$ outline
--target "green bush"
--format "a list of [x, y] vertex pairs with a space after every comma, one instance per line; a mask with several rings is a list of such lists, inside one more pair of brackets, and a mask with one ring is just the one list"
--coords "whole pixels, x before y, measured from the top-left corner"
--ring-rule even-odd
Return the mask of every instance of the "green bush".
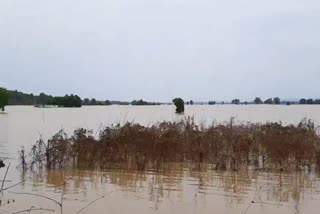
[[180, 114], [184, 113], [184, 100], [181, 98], [174, 98], [176, 99], [172, 99], [174, 100], [172, 101], [176, 107], [176, 113]]

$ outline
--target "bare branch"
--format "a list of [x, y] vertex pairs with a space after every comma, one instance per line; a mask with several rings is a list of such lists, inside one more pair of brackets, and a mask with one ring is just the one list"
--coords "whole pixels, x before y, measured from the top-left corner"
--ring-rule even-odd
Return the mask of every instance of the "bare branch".
[[251, 206], [251, 205], [255, 203], [256, 202], [252, 201], [251, 202], [246, 209], [243, 214], [246, 214], [249, 209]]
[[103, 197], [98, 198], [91, 202], [87, 205], [78, 211], [76, 214], [79, 214], [80, 213], [94, 203], [99, 200], [105, 197], [106, 196], [101, 196]]
[[54, 202], [60, 206], [62, 206], [62, 204], [56, 200], [48, 197], [46, 196], [41, 195], [32, 193], [27, 193], [13, 192], [9, 192], [13, 194], [24, 195], [31, 195], [44, 198], [50, 200]]
[[44, 211], [55, 212], [55, 210], [43, 208], [34, 208], [33, 206], [29, 209], [28, 209], [20, 211], [13, 213], [11, 214], [16, 214], [25, 212], [29, 212], [30, 213], [32, 211]]
[[60, 213], [63, 214], [63, 205], [62, 207], [63, 202], [64, 190], [63, 188], [61, 195], [61, 203], [60, 201], [61, 204], [60, 209]]
[[[79, 214], [80, 213], [94, 203], [99, 200], [105, 198], [106, 195], [104, 195], [94, 200], [84, 207], [77, 212], [76, 214]], [[108, 195], [109, 195], [119, 190], [114, 190], [108, 193]]]
[[19, 185], [25, 182], [27, 180], [24, 180], [20, 182], [11, 186], [4, 188], [3, 187], [3, 191], [7, 190], [14, 187]]
[[10, 167], [10, 162], [6, 170], [6, 172], [3, 179], [0, 191], [0, 194], [3, 190], [4, 182], [6, 179], [7, 174]]

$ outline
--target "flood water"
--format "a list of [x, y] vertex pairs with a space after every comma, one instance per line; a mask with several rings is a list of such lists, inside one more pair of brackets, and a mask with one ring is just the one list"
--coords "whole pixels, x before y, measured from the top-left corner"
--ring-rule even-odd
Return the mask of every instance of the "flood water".
[[[50, 197], [60, 202], [63, 191], [63, 213], [76, 213], [95, 199], [99, 199], [80, 213], [143, 213], [175, 213], [179, 214], [190, 213], [280, 213], [319, 213], [320, 205], [320, 175], [316, 172], [268, 172], [249, 170], [237, 172], [223, 171], [216, 171], [204, 166], [201, 170], [188, 168], [177, 163], [173, 169], [156, 172], [148, 171], [143, 173], [116, 170], [108, 171], [70, 170], [30, 171], [24, 172], [18, 167], [17, 152], [23, 144], [27, 149], [41, 136], [46, 140], [62, 128], [69, 134], [77, 128], [88, 128], [98, 135], [99, 131], [105, 126], [128, 121], [149, 125], [165, 120], [176, 121], [192, 115], [197, 123], [225, 122], [234, 117], [237, 122], [281, 122], [285, 124], [297, 124], [302, 118], [310, 118], [318, 125], [320, 121], [320, 106], [290, 106], [256, 105], [240, 106], [230, 105], [204, 106], [186, 106], [185, 116], [177, 116], [174, 112], [174, 106], [114, 106], [84, 107], [79, 109], [19, 107], [13, 106], [7, 108], [7, 114], [0, 114], [0, 157], [8, 157], [6, 164], [11, 163], [10, 169], [4, 185], [6, 187], [25, 180], [27, 181], [6, 191], [1, 197], [0, 213], [13, 213], [33, 207], [55, 210], [56, 214], [61, 212], [59, 205], [52, 201], [36, 196], [15, 193], [31, 193]], [[0, 168], [0, 181], [5, 173], [5, 168]], [[32, 211], [32, 213], [51, 213], [51, 211]]]

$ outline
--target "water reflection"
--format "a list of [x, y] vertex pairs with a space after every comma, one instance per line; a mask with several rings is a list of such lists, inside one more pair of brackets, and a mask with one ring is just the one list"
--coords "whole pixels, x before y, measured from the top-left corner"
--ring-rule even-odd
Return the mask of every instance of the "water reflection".
[[222, 172], [210, 170], [195, 171], [191, 170], [180, 169], [178, 170], [166, 170], [159, 172], [149, 172], [141, 173], [133, 171], [116, 170], [108, 171], [70, 170], [65, 171], [61, 170], [53, 170], [34, 173], [29, 174], [32, 185], [32, 191], [45, 192], [55, 192], [64, 191], [66, 201], [89, 201], [93, 198], [114, 191], [120, 191], [122, 203], [129, 199], [149, 201], [153, 210], [159, 210], [163, 205], [172, 207], [178, 204], [183, 204], [192, 202], [193, 206], [205, 203], [205, 207], [209, 208], [214, 205], [208, 201], [223, 201], [226, 208], [238, 208], [249, 203], [253, 200], [258, 204], [266, 206], [291, 206], [299, 213], [299, 207], [305, 200], [316, 200], [320, 198], [319, 185], [319, 179], [317, 174], [300, 172], [286, 173], [264, 172], [249, 170], [238, 172]]
[[0, 158], [3, 159], [7, 157], [8, 157], [7, 145], [8, 139], [8, 114], [5, 114], [0, 112]]

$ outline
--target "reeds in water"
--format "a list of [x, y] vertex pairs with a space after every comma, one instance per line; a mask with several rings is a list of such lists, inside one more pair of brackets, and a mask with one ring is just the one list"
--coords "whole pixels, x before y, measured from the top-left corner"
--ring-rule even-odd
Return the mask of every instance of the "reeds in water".
[[97, 140], [91, 132], [85, 129], [76, 129], [72, 136], [68, 137], [64, 131], [60, 131], [45, 143], [41, 138], [31, 149], [31, 163], [40, 166], [44, 165], [48, 168], [67, 167], [73, 166], [83, 168], [97, 167], [102, 168], [114, 168], [144, 170], [149, 169], [159, 170], [165, 165], [178, 162], [192, 164], [200, 168], [202, 164], [209, 164], [215, 169], [229, 169], [236, 170], [249, 167], [279, 169], [283, 170], [287, 169], [320, 168], [320, 140], [313, 122], [309, 120], [303, 120], [297, 126], [291, 125], [285, 126], [280, 123], [272, 123], [262, 124], [254, 123], [238, 124], [231, 120], [226, 124], [222, 124], [206, 126], [195, 124], [193, 120], [189, 118], [179, 122], [164, 122], [149, 126], [144, 126], [132, 123], [107, 127], [101, 131]]

